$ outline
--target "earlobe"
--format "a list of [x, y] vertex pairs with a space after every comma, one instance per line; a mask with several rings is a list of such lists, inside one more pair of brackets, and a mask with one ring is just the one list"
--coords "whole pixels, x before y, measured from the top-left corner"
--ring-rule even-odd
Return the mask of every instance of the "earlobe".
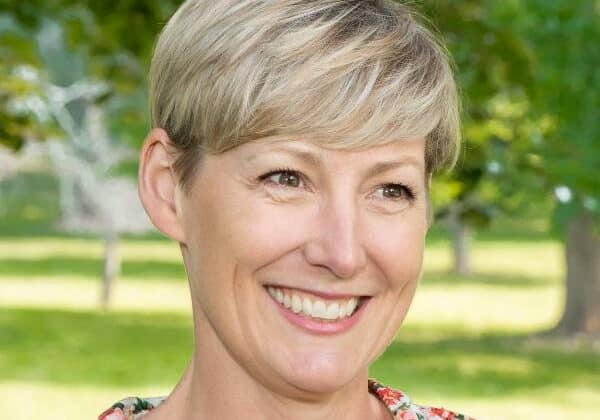
[[181, 243], [185, 243], [185, 239], [181, 216], [181, 210], [179, 201], [178, 186], [176, 175], [172, 168], [172, 163], [174, 147], [167, 133], [162, 129], [156, 128], [151, 130], [144, 142], [140, 157], [138, 187], [139, 195], [144, 208], [155, 227], [170, 238]]

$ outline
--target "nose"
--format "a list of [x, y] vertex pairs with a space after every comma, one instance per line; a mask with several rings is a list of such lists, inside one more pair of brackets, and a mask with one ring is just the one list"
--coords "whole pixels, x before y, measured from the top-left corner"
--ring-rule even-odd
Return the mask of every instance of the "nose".
[[306, 259], [310, 264], [327, 268], [339, 278], [347, 279], [353, 277], [365, 266], [367, 259], [366, 253], [360, 232], [361, 231], [356, 206], [340, 200], [338, 204], [320, 206], [311, 230], [312, 236], [304, 248], [304, 254]]

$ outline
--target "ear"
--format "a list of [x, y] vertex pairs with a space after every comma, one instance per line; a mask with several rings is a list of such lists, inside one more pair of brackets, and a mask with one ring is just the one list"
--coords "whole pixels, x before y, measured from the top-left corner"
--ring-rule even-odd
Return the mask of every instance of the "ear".
[[160, 128], [156, 128], [151, 130], [144, 142], [140, 157], [138, 184], [138, 192], [145, 211], [156, 228], [170, 238], [185, 245], [185, 236], [181, 217], [182, 213], [180, 200], [181, 192], [174, 172], [172, 168], [173, 153], [175, 148], [166, 131]]

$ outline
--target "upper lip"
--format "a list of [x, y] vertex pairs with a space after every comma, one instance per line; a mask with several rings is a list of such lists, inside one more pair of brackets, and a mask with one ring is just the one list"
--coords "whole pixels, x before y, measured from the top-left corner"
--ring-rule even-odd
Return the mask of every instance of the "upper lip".
[[320, 291], [309, 289], [304, 288], [273, 284], [268, 284], [264, 287], [272, 287], [293, 290], [295, 290], [327, 299], [348, 299], [356, 297], [369, 297], [368, 295], [353, 293], [348, 293], [328, 292]]

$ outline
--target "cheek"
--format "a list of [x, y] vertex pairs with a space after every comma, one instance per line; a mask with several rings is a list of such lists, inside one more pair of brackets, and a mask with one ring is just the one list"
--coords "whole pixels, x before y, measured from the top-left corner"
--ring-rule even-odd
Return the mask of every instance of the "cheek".
[[371, 255], [385, 275], [390, 287], [403, 287], [408, 283], [417, 281], [421, 272], [426, 230], [426, 217], [419, 217], [402, 220], [371, 224], [369, 236]]
[[[204, 267], [203, 271], [210, 269], [213, 275], [218, 271], [220, 276], [233, 275], [233, 270], [246, 275], [250, 274], [296, 248], [302, 240], [301, 236], [306, 232], [306, 223], [303, 218], [303, 212], [291, 207], [270, 203], [255, 197], [251, 191], [236, 191], [236, 194], [224, 194], [220, 193], [227, 188], [212, 188], [212, 194], [205, 194], [193, 204], [196, 221], [192, 220], [186, 228], [193, 232], [194, 251], [198, 257], [197, 266]], [[223, 272], [229, 268], [231, 273]]]
[[240, 250], [239, 257], [247, 265], [256, 269], [273, 262], [300, 246], [308, 229], [307, 215], [302, 210], [275, 204], [255, 201], [252, 206], [241, 209], [234, 216], [235, 221], [232, 225], [232, 229], [235, 233], [232, 244], [234, 248]]

